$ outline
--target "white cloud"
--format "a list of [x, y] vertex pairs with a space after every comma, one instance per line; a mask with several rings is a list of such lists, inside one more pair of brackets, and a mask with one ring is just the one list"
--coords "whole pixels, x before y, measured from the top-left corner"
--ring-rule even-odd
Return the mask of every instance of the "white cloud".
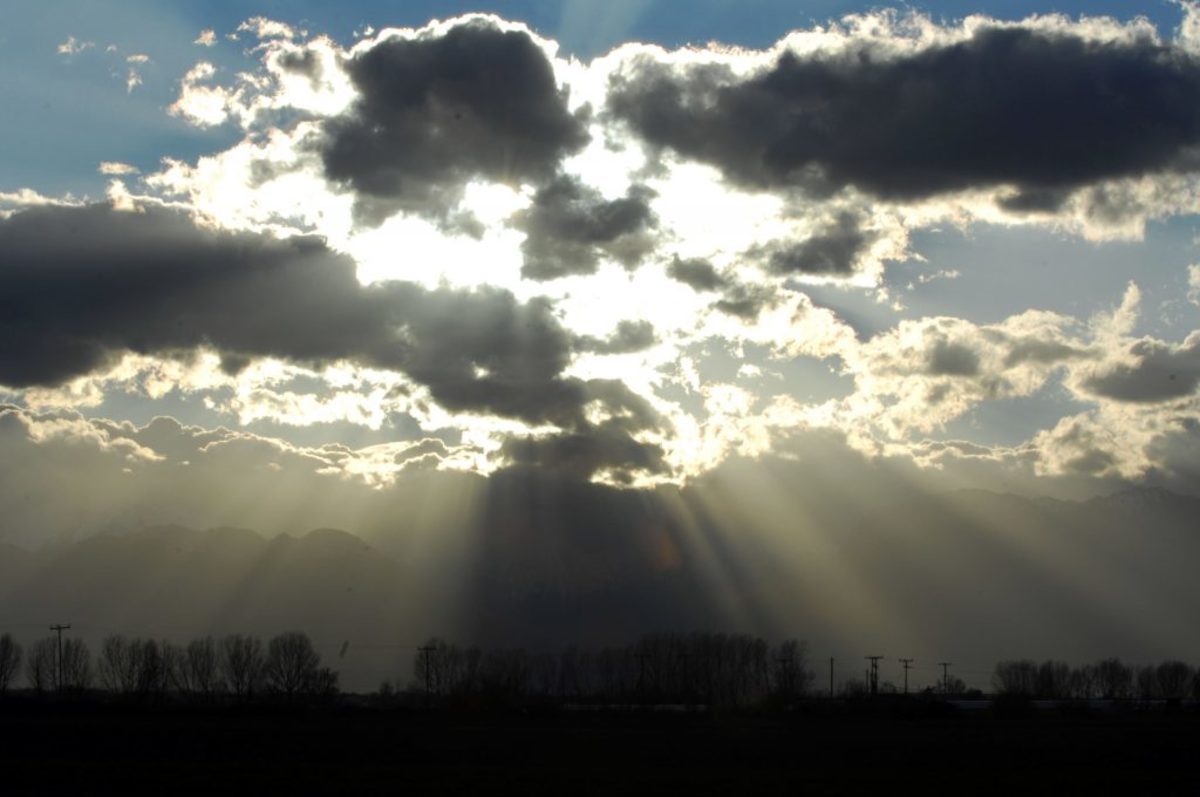
[[[297, 38], [298, 32], [293, 27], [285, 23], [260, 16], [257, 16], [246, 20], [238, 26], [237, 31], [251, 33], [261, 40], [274, 39], [284, 39], [291, 40]], [[303, 36], [303, 31], [298, 33]]]
[[56, 49], [57, 53], [63, 55], [72, 56], [77, 55], [94, 46], [94, 42], [77, 40], [73, 34], [64, 42], [58, 45]]
[[126, 163], [114, 161], [102, 161], [98, 167], [99, 174], [114, 176], [132, 175], [140, 173], [138, 168]]
[[199, 46], [210, 47], [215, 46], [217, 39], [215, 31], [211, 29], [203, 29], [192, 44]]

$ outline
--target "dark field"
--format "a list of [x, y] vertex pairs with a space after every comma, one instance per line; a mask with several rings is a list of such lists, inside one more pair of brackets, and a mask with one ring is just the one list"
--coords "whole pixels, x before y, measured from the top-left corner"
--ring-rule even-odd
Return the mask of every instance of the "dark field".
[[784, 715], [692, 715], [579, 713], [446, 715], [356, 708], [296, 711], [260, 711], [161, 709], [153, 711], [96, 706], [51, 706], [8, 702], [0, 705], [0, 793], [258, 793], [691, 794], [854, 794], [877, 789], [924, 793], [1200, 794], [1200, 716], [1185, 710], [1092, 715], [1054, 711], [1003, 717], [988, 713], [936, 716], [940, 712], [905, 709], [818, 710]]

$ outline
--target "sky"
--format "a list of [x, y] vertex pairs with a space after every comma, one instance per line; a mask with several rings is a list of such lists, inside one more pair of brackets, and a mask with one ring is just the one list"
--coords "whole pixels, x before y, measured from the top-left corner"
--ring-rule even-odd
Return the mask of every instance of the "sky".
[[36, 547], [154, 523], [245, 526], [272, 533], [330, 525], [412, 551], [387, 517], [486, 513], [546, 500], [551, 534], [582, 511], [604, 513], [722, 492], [711, 485], [746, 478], [792, 496], [799, 478], [827, 479], [829, 490], [806, 501], [884, 501], [902, 484], [932, 496], [969, 488], [1076, 501], [1144, 487], [1200, 496], [1200, 224], [1200, 7], [1190, 2], [744, 2], [148, 2], [5, 3], [0, 25], [0, 395], [0, 498], [10, 509], [0, 540]]

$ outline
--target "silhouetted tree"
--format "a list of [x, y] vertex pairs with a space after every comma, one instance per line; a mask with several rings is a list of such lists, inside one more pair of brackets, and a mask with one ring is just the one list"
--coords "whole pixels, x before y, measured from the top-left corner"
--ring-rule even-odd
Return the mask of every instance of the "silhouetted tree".
[[100, 682], [104, 689], [117, 694], [131, 694], [136, 690], [138, 675], [131, 642], [124, 635], [109, 635], [102, 640], [97, 665]]
[[1156, 699], [1158, 695], [1156, 672], [1156, 667], [1152, 665], [1146, 665], [1137, 668], [1135, 679], [1137, 696], [1141, 700], [1149, 700]]
[[258, 638], [239, 634], [231, 634], [221, 639], [220, 652], [220, 669], [221, 675], [230, 692], [238, 699], [244, 699], [253, 695], [261, 686], [263, 674], [264, 659], [261, 641]]
[[967, 691], [966, 684], [962, 679], [952, 675], [950, 675], [946, 680], [942, 682], [942, 686], [946, 694], [952, 696], [963, 696]]
[[1193, 676], [1193, 670], [1187, 663], [1180, 661], [1163, 661], [1156, 669], [1156, 684], [1161, 698], [1169, 700], [1178, 700], [1186, 697], [1190, 693]]
[[0, 694], [4, 693], [20, 667], [22, 656], [22, 647], [6, 632], [0, 638]]
[[1039, 697], [1049, 699], [1063, 699], [1070, 696], [1070, 686], [1071, 668], [1066, 662], [1047, 660], [1038, 666], [1036, 693]]
[[57, 640], [53, 637], [45, 637], [35, 642], [30, 651], [26, 661], [26, 674], [28, 682], [31, 688], [40, 693], [56, 689], [58, 684], [57, 671]]
[[269, 689], [290, 699], [297, 695], [315, 693], [318, 688], [318, 679], [321, 670], [320, 658], [307, 635], [301, 632], [291, 631], [278, 635], [270, 640], [263, 670], [266, 683]]
[[173, 664], [172, 656], [168, 655], [167, 646], [152, 639], [139, 639], [134, 641], [133, 650], [137, 678], [136, 683], [136, 694], [143, 698], [160, 699], [170, 685], [172, 678], [170, 670]]
[[1083, 665], [1072, 669], [1070, 680], [1070, 696], [1075, 699], [1082, 700], [1087, 700], [1097, 697], [1099, 690], [1099, 683], [1097, 671], [1094, 665]]
[[992, 686], [998, 694], [1016, 696], [1031, 697], [1036, 694], [1038, 677], [1038, 668], [1035, 662], [1028, 660], [1010, 660], [996, 663], [992, 679]]
[[1106, 699], [1123, 699], [1129, 697], [1133, 686], [1133, 670], [1116, 658], [1109, 658], [1097, 662], [1095, 666], [1096, 683], [1100, 696]]
[[782, 643], [771, 652], [772, 672], [772, 692], [786, 698], [796, 698], [805, 695], [814, 676], [808, 666], [807, 647], [806, 643], [795, 640], [788, 640]]
[[92, 664], [90, 652], [85, 642], [78, 638], [65, 639], [62, 645], [62, 659], [61, 664], [62, 682], [61, 686], [64, 690], [78, 692], [86, 689], [90, 686], [92, 679]]
[[173, 680], [176, 689], [183, 694], [190, 696], [210, 697], [220, 691], [223, 685], [220, 676], [220, 656], [216, 641], [210, 636], [190, 641], [186, 647], [173, 653], [174, 663], [172, 668]]
[[121, 635], [110, 635], [103, 640], [98, 658], [97, 667], [101, 683], [106, 689], [119, 695], [136, 696], [144, 699], [161, 697], [171, 683], [171, 668], [174, 662], [168, 646], [151, 639], [128, 639]]

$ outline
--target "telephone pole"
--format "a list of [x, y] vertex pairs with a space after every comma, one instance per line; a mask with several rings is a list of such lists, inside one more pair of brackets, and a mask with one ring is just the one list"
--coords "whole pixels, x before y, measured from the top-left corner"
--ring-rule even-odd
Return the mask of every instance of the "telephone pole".
[[424, 667], [426, 702], [427, 709], [431, 706], [431, 678], [430, 655], [435, 649], [433, 646], [427, 645], [418, 649], [424, 658]]
[[869, 680], [870, 695], [876, 696], [878, 692], [878, 662], [885, 656], [877, 655], [872, 656], [865, 656], [864, 658], [870, 661]]
[[904, 694], [908, 695], [908, 671], [911, 669], [914, 659], [910, 658], [901, 658], [898, 660], [902, 663], [904, 671]]
[[948, 696], [949, 692], [948, 669], [952, 663], [950, 662], [939, 662], [938, 664], [943, 668], [943, 694]]
[[57, 648], [56, 671], [56, 688], [60, 693], [63, 689], [63, 662], [62, 639], [62, 632], [71, 628], [70, 624], [54, 624], [48, 629], [57, 633]]
[[650, 656], [644, 652], [636, 655], [639, 662], [639, 672], [637, 689], [639, 694], [639, 699], [641, 703], [645, 704], [645, 687], [646, 661]]

